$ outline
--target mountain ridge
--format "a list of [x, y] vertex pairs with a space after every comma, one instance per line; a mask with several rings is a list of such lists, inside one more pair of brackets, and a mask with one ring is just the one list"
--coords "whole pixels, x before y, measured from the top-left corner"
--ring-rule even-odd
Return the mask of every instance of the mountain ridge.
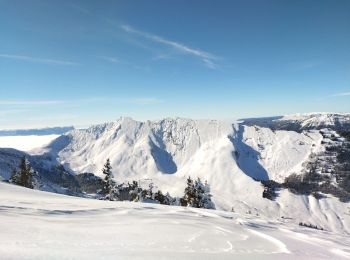
[[19, 136], [38, 135], [51, 135], [56, 134], [60, 135], [65, 133], [74, 129], [74, 127], [72, 126], [68, 126], [66, 127], [48, 127], [44, 128], [26, 129], [0, 129], [0, 136]]

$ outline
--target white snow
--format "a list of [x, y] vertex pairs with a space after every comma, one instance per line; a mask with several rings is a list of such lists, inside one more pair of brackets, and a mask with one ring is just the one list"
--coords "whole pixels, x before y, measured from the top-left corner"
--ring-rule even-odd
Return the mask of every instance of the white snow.
[[0, 148], [12, 148], [23, 151], [29, 151], [33, 149], [42, 147], [48, 145], [52, 140], [56, 139], [59, 135], [52, 134], [54, 135], [44, 135], [38, 136], [38, 135], [16, 136], [0, 136]]
[[299, 259], [343, 259], [350, 258], [350, 237], [343, 235], [302, 227], [286, 219], [274, 221], [264, 217], [237, 213], [141, 203], [100, 201], [67, 196], [32, 190], [8, 184], [0, 183], [0, 259], [161, 259]]
[[[311, 153], [320, 149], [320, 144], [322, 139], [322, 135], [318, 133], [306, 133], [302, 134], [291, 131], [272, 131], [271, 129], [252, 126], [250, 127], [246, 127], [243, 136], [245, 144], [252, 148], [251, 152], [243, 163], [248, 166], [253, 166], [252, 161], [247, 161], [251, 156], [255, 157], [265, 171], [268, 178], [278, 182], [283, 182], [286, 177], [293, 173], [301, 173], [303, 163], [307, 160]], [[250, 167], [249, 171], [252, 175], [257, 169], [251, 169]]]
[[279, 119], [276, 120], [279, 121], [289, 121], [300, 122], [301, 126], [304, 127], [313, 127], [317, 128], [319, 126], [334, 126], [338, 123], [345, 123], [350, 121], [350, 114], [348, 113], [337, 113], [315, 112], [313, 113], [304, 113], [298, 114], [286, 115]]

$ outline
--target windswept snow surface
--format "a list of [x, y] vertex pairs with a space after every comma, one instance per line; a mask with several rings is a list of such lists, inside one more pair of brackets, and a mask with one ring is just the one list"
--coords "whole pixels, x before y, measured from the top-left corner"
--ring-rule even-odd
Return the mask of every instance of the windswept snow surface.
[[350, 259], [350, 237], [343, 235], [301, 227], [286, 219], [272, 221], [264, 217], [228, 212], [140, 203], [99, 201], [55, 194], [32, 190], [8, 184], [0, 183], [0, 259], [161, 259], [346, 259]]
[[58, 137], [60, 135], [53, 134], [51, 135], [36, 135], [14, 136], [0, 136], [0, 148], [12, 148], [23, 151], [29, 151], [33, 149], [42, 147], [47, 145], [52, 141]]

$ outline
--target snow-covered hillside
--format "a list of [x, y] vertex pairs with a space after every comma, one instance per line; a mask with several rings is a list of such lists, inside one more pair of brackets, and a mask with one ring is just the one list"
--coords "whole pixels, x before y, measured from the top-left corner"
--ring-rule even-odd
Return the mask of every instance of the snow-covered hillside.
[[287, 115], [277, 120], [280, 121], [289, 121], [300, 122], [301, 127], [305, 129], [306, 128], [311, 128], [313, 129], [329, 127], [335, 127], [350, 123], [350, 114], [346, 113], [305, 113], [301, 114]]
[[321, 231], [299, 226], [287, 218], [275, 221], [259, 216], [218, 211], [140, 203], [102, 201], [79, 198], [32, 190], [8, 184], [0, 183], [0, 259], [191, 259], [331, 259], [350, 259], [350, 237], [326, 231]]
[[242, 119], [243, 123], [247, 125], [256, 125], [264, 127], [268, 127], [273, 129], [282, 130], [290, 130], [302, 132], [300, 131], [304, 130], [315, 129], [330, 128], [334, 130], [350, 129], [350, 113], [304, 113], [302, 114], [297, 114], [289, 115], [274, 117], [258, 118]]

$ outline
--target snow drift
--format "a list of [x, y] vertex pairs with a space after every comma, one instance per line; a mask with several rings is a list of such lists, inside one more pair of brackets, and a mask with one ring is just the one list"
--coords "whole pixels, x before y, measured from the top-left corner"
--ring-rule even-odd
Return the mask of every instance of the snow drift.
[[286, 218], [273, 221], [264, 217], [237, 213], [189, 208], [140, 203], [102, 201], [72, 197], [22, 188], [17, 186], [0, 183], [0, 254], [2, 259], [192, 259], [322, 259], [345, 259], [350, 257], [350, 241], [348, 236], [301, 227]]

